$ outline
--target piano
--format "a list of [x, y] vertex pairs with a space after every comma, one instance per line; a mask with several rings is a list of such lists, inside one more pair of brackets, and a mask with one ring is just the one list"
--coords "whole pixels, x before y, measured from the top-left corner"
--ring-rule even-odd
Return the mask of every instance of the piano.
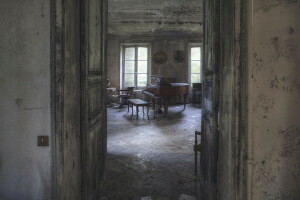
[[169, 83], [165, 77], [161, 76], [151, 75], [150, 78], [150, 83], [147, 87], [147, 89], [142, 91], [142, 94], [151, 98], [154, 108], [155, 108], [156, 103], [159, 107], [159, 111], [161, 107], [161, 103], [165, 104], [164, 105], [164, 115], [167, 116], [168, 114], [168, 108], [169, 102], [171, 98], [177, 96], [178, 96], [180, 100], [182, 95], [183, 96], [184, 102], [184, 106], [183, 110], [185, 110], [186, 106], [186, 98], [189, 93], [189, 84], [185, 83]]

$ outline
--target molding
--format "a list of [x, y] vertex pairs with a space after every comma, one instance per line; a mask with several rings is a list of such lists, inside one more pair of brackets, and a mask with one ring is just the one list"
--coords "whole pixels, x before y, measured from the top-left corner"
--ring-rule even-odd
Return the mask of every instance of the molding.
[[190, 35], [186, 34], [160, 34], [156, 35], [152, 34], [108, 34], [108, 39], [129, 40], [137, 41], [139, 40], [150, 41], [148, 40], [166, 39], [186, 39], [192, 41], [198, 42], [202, 42], [203, 34], [199, 33], [200, 34], [194, 34]]

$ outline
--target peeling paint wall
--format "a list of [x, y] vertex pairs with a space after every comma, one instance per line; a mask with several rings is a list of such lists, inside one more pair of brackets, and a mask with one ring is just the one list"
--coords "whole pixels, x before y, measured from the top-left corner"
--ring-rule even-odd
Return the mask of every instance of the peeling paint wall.
[[157, 0], [125, 0], [109, 0], [108, 22], [109, 24], [108, 33], [117, 35], [128, 34], [151, 35], [159, 35], [163, 34], [167, 35], [178, 34], [198, 34], [202, 32], [202, 17], [203, 15], [202, 0], [163, 0], [165, 1]]
[[41, 199], [46, 200], [51, 199], [51, 146], [45, 147], [37, 147], [37, 135], [43, 135], [50, 136], [50, 24], [50, 1], [46, 0], [26, 0], [22, 1], [14, 0], [8, 1], [1, 1], [0, 11], [1, 15], [0, 22], [0, 66], [1, 70], [0, 75], [0, 92], [1, 96], [0, 101], [0, 199], [11, 199], [34, 200]]
[[300, 99], [300, 29], [300, 8], [299, 1], [295, 0], [253, 0], [253, 9], [250, 14], [252, 18], [250, 22], [251, 29], [249, 34], [251, 38], [249, 45], [249, 59], [250, 65], [249, 72], [249, 122], [248, 120], [249, 144], [253, 154], [249, 153], [249, 158], [252, 169], [252, 185], [250, 186], [252, 199], [278, 200], [289, 199], [300, 199], [300, 122], [299, 117], [300, 109], [299, 105]]

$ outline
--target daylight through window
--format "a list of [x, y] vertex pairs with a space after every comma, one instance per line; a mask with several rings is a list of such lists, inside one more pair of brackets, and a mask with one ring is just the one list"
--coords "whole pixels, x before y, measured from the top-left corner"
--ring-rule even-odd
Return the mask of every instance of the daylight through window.
[[190, 68], [190, 83], [200, 83], [201, 81], [201, 47], [199, 46], [194, 46], [190, 47], [190, 64], [189, 62]]
[[122, 69], [123, 75], [123, 87], [126, 87], [133, 86], [137, 88], [142, 88], [146, 87], [147, 83], [148, 68], [149, 62], [148, 64], [149, 50], [148, 46], [138, 45], [130, 46], [126, 46], [124, 45], [122, 49], [123, 50], [122, 54], [123, 60], [122, 58], [123, 71]]

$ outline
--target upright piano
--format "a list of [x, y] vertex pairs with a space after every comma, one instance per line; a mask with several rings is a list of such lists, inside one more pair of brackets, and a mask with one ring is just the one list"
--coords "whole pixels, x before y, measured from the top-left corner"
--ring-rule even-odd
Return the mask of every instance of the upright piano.
[[181, 98], [181, 96], [183, 96], [184, 102], [184, 106], [183, 110], [185, 110], [186, 106], [186, 98], [189, 93], [189, 84], [185, 83], [169, 83], [165, 77], [161, 76], [152, 75], [151, 77], [150, 75], [150, 83], [147, 87], [147, 89], [142, 91], [144, 95], [152, 98], [153, 106], [155, 107], [156, 102], [158, 104], [160, 109], [161, 103], [165, 104], [164, 105], [164, 115], [168, 115], [168, 108], [169, 102], [171, 98], [177, 96]]

